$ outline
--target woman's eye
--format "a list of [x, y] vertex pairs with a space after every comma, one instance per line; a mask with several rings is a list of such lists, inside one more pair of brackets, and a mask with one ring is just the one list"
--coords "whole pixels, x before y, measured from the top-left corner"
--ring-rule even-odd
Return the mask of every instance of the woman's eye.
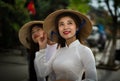
[[33, 34], [36, 32], [34, 31], [30, 32]]
[[36, 31], [37, 32], [41, 29], [36, 29], [38, 30], [33, 30], [32, 33], [33, 35]]
[[62, 23], [60, 24], [59, 25], [59, 26], [63, 26], [65, 24]]
[[68, 23], [69, 25], [73, 23], [71, 22]]

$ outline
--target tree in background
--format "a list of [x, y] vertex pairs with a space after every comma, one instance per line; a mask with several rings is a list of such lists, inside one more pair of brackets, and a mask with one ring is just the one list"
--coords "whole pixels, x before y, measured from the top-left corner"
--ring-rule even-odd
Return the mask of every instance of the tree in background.
[[89, 0], [68, 0], [70, 1], [70, 5], [69, 3], [68, 8], [75, 10], [77, 10], [81, 12], [82, 13], [87, 14], [90, 9], [90, 5], [88, 3], [91, 1]]
[[[32, 13], [31, 15], [31, 19], [34, 20], [44, 20], [45, 17], [52, 12], [58, 9], [60, 9], [65, 8], [63, 9], [67, 8], [68, 4], [69, 4], [69, 0], [67, 1], [68, 0], [27, 0], [25, 6], [25, 7], [29, 7], [27, 6], [29, 5], [31, 1], [34, 2], [32, 4], [34, 5], [36, 12], [37, 13], [33, 15]], [[32, 10], [34, 10], [33, 8]]]
[[23, 3], [24, 5], [24, 0], [1, 0], [0, 3], [0, 34], [1, 32], [0, 39], [0, 48], [10, 48], [18, 45], [19, 44], [18, 35], [19, 28], [26, 22], [30, 19], [29, 16], [29, 15], [27, 11], [23, 6], [24, 6]]
[[[111, 37], [108, 42], [108, 43], [107, 47], [108, 46], [111, 48], [106, 47], [105, 51], [106, 50], [111, 49], [109, 51], [109, 55], [107, 63], [99, 63], [101, 64], [97, 67], [105, 69], [116, 70], [120, 68], [120, 66], [115, 64], [115, 60], [116, 46], [116, 42], [117, 40], [120, 36], [119, 37], [120, 32], [119, 34], [120, 29], [119, 25], [117, 24], [119, 24], [119, 20], [118, 19], [120, 14], [119, 10], [120, 6], [120, 0], [97, 0], [99, 4], [99, 7], [99, 8], [104, 9], [104, 8], [103, 4], [102, 6], [100, 5], [101, 3], [105, 3], [107, 8], [110, 15], [110, 16], [108, 19], [106, 15], [106, 17], [101, 17], [103, 18], [102, 21], [103, 19], [107, 20], [106, 23], [107, 21], [107, 25], [108, 25], [111, 32]], [[107, 53], [108, 52], [104, 52], [103, 58], [105, 58], [105, 56]], [[112, 5], [110, 4], [112, 1], [113, 4]], [[112, 43], [111, 47], [110, 45], [110, 43]], [[102, 58], [101, 60], [103, 60]]]
[[115, 67], [116, 69], [115, 58], [116, 45], [116, 41], [118, 38], [117, 39], [117, 34], [118, 32], [116, 31], [120, 30], [120, 27], [118, 25], [118, 18], [120, 14], [119, 10], [117, 9], [120, 8], [120, 0], [113, 0], [113, 5], [112, 5], [114, 9], [113, 12], [111, 8], [110, 9], [110, 4], [109, 0], [105, 0], [105, 4], [106, 4], [112, 18], [113, 23], [112, 24], [112, 31], [111, 29], [112, 33], [112, 45], [110, 53], [110, 55], [107, 65], [110, 66]]
[[27, 22], [31, 20], [44, 20], [45, 17], [50, 13], [56, 10], [56, 9], [67, 8], [67, 7], [69, 3], [69, 1], [59, 0], [1, 0], [0, 3], [0, 13], [1, 11], [0, 16], [0, 47], [3, 48], [9, 48], [13, 47], [18, 46], [19, 42], [18, 37], [18, 32], [21, 26]]
[[[115, 60], [116, 46], [116, 42], [118, 38], [117, 35], [119, 33], [118, 30], [120, 30], [120, 28], [118, 24], [119, 23], [118, 18], [120, 13], [118, 9], [120, 8], [120, 0], [112, 0], [113, 2], [112, 9], [110, 6], [110, 0], [103, 0], [107, 7], [112, 19], [112, 25], [109, 27], [111, 27], [112, 37], [111, 36], [112, 45], [110, 49], [110, 52], [108, 53], [110, 53], [108, 61], [106, 65], [106, 66], [110, 68], [107, 69], [114, 69], [112, 70], [117, 69], [119, 69], [120, 67], [120, 66], [115, 64]], [[102, 0], [99, 0], [99, 4], [101, 1]], [[112, 10], [113, 7], [114, 10]]]

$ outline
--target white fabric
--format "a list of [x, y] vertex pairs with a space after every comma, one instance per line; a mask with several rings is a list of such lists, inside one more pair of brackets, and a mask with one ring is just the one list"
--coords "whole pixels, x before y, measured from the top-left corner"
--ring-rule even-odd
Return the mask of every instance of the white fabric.
[[[80, 43], [77, 39], [76, 41], [75, 41], [69, 45], [69, 47], [66, 46], [66, 47], [58, 49], [55, 54], [51, 57], [49, 61], [46, 61], [45, 57], [46, 55], [46, 49], [41, 50], [38, 52], [36, 52], [36, 56], [37, 60], [35, 60], [36, 66], [37, 64], [38, 70], [40, 72], [38, 72], [41, 77], [44, 77], [48, 75], [52, 72], [56, 73], [55, 74], [55, 76], [56, 80], [63, 79], [65, 79], [73, 81], [82, 81], [81, 79], [82, 77], [83, 72], [85, 71], [85, 80], [82, 80], [85, 81], [97, 81], [97, 75], [96, 70], [94, 57], [92, 51], [87, 47], [81, 44]], [[51, 81], [53, 81], [52, 79]]]
[[57, 43], [52, 45], [47, 45], [46, 54], [46, 60], [48, 61], [52, 55], [52, 53], [53, 55], [57, 48]]
[[[47, 62], [51, 57], [53, 53], [54, 55], [54, 51], [55, 52], [57, 48], [57, 44], [52, 44], [54, 45], [47, 45], [46, 52], [46, 56], [43, 58], [46, 59]], [[35, 58], [38, 56], [37, 53], [35, 57], [34, 64], [34, 65], [37, 76], [37, 81], [46, 81], [45, 78], [42, 78], [38, 75], [40, 74], [38, 70], [39, 66], [38, 68], [36, 62], [37, 60], [38, 62], [39, 58]], [[44, 51], [44, 50], [43, 49], [43, 51]]]

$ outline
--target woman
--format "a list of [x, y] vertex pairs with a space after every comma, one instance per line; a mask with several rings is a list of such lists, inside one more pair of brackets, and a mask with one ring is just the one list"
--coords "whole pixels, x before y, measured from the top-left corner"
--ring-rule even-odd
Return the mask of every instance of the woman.
[[[44, 41], [45, 42], [47, 38], [45, 38], [45, 40], [41, 41], [40, 40], [40, 45], [42, 48], [37, 52], [35, 53], [39, 56], [36, 57], [39, 58], [36, 62], [40, 74], [38, 74], [42, 77], [49, 75], [50, 73], [54, 73], [54, 74], [50, 79], [50, 81], [97, 81], [97, 75], [96, 71], [95, 60], [92, 52], [91, 49], [84, 45], [84, 41], [89, 35], [91, 33], [92, 27], [91, 23], [87, 17], [79, 12], [72, 10], [62, 9], [54, 12], [47, 16], [45, 20], [44, 21], [44, 30], [48, 33], [48, 37], [59, 44], [60, 46], [60, 47], [51, 58], [49, 61], [47, 61], [43, 58], [46, 56], [46, 46], [44, 45]], [[85, 71], [85, 76], [84, 80], [82, 80], [82, 76]]]
[[[38, 74], [37, 67], [35, 67], [34, 59], [35, 60], [37, 60], [37, 58], [35, 58], [35, 52], [39, 50], [40, 50], [39, 41], [39, 40], [43, 40], [44, 38], [42, 37], [47, 36], [45, 32], [43, 30], [43, 21], [31, 21], [23, 25], [19, 31], [19, 37], [20, 41], [28, 50], [28, 56], [29, 64], [28, 62], [29, 72], [29, 81], [45, 81], [45, 78], [42, 78], [38, 75], [36, 74]], [[47, 43], [46, 41], [45, 46], [48, 42], [49, 45], [47, 45], [47, 50], [48, 50], [46, 58], [46, 60], [50, 60], [48, 59], [52, 56], [51, 53], [55, 51], [57, 46], [57, 44], [54, 44], [56, 43], [49, 41], [51, 40], [47, 40]]]

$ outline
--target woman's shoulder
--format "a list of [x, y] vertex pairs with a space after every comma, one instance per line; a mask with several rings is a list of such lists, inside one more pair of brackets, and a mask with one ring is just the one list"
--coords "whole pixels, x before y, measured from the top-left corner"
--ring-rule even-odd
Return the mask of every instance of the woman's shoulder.
[[92, 51], [88, 46], [80, 44], [80, 46], [78, 46], [78, 48], [79, 52], [85, 55], [89, 55], [87, 54], [93, 55]]
[[90, 47], [89, 47], [86, 45], [81, 44], [78, 46], [80, 50], [81, 49], [86, 51], [88, 51], [86, 50], [91, 51]]

